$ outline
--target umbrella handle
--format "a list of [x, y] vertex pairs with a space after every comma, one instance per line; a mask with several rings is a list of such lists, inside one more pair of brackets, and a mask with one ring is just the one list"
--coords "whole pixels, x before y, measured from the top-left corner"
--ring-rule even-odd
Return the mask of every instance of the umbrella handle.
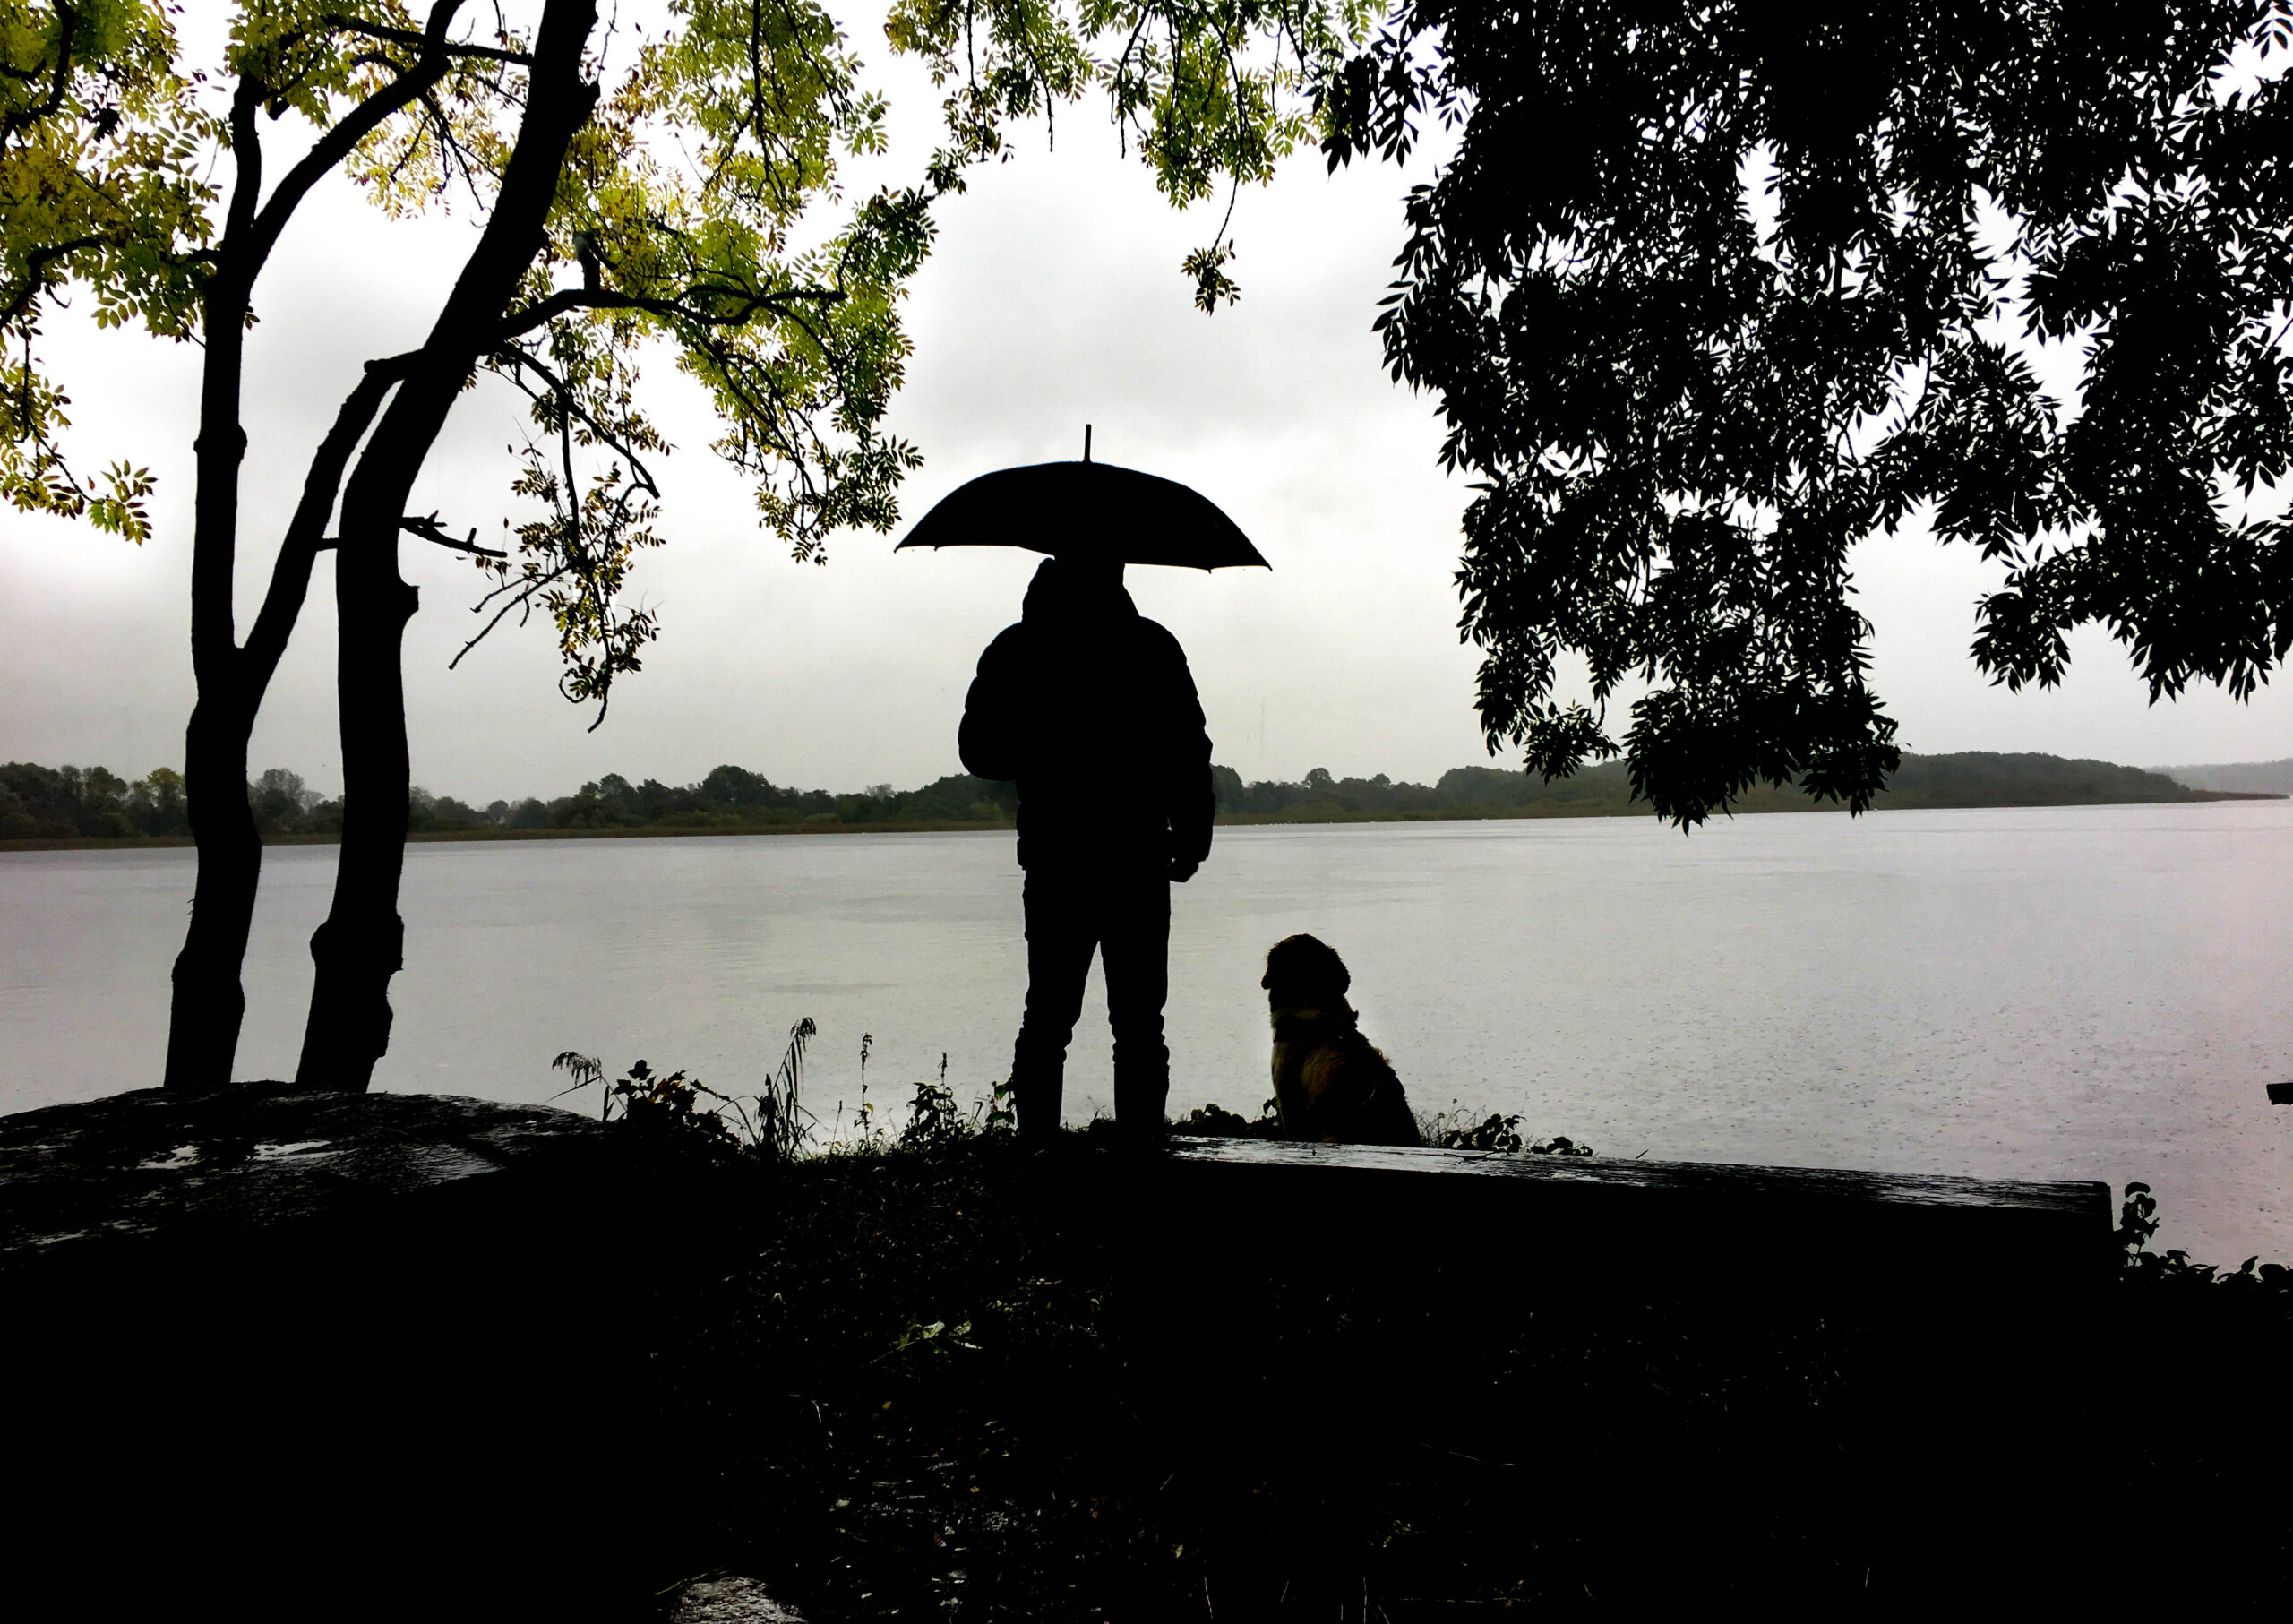
[[1086, 464], [1090, 463], [1091, 458], [1092, 425], [1086, 423], [1083, 460]]

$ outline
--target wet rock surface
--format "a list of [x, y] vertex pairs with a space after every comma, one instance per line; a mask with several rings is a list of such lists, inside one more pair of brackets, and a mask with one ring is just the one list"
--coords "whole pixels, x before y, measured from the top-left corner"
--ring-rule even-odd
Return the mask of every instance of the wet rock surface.
[[0, 1117], [0, 1272], [105, 1242], [286, 1226], [379, 1210], [397, 1199], [516, 1168], [527, 1173], [563, 1171], [596, 1154], [603, 1130], [595, 1120], [548, 1106], [514, 1105], [451, 1096], [318, 1091], [257, 1081], [201, 1095], [150, 1088]]

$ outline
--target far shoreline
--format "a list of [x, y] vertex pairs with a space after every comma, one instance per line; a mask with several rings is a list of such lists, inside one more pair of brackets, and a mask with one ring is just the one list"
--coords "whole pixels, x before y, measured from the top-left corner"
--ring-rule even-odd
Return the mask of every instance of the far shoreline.
[[[643, 838], [1012, 832], [1017, 826], [1010, 819], [855, 821], [811, 818], [784, 823], [665, 825], [596, 828], [529, 829], [484, 828], [409, 832], [408, 844], [506, 842]], [[1548, 804], [1516, 809], [1403, 812], [1331, 811], [1310, 813], [1218, 813], [1217, 827], [1345, 825], [1655, 818], [1653, 811]], [[2172, 799], [2108, 801], [2027, 799], [1966, 801], [1874, 807], [1871, 811], [2030, 810], [2055, 807], [2160, 806], [2293, 800], [2282, 793], [2194, 790]], [[159, 836], [43, 838], [0, 840], [0, 852], [144, 850], [193, 847], [196, 840], [188, 834]], [[1786, 815], [1843, 811], [1838, 803], [1740, 805], [1722, 817]], [[265, 847], [339, 845], [339, 832], [281, 834], [264, 838]]]

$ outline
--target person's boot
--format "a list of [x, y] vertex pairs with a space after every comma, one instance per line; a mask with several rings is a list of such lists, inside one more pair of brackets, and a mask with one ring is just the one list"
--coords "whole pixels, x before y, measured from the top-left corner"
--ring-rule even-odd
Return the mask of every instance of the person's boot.
[[1015, 1056], [1010, 1079], [1018, 1136], [1022, 1146], [1032, 1150], [1051, 1150], [1059, 1144], [1063, 1089], [1063, 1064], [1032, 1062], [1024, 1054]]
[[1167, 1070], [1158, 1068], [1154, 1074], [1143, 1077], [1127, 1071], [1118, 1061], [1114, 1080], [1116, 1118], [1120, 1144], [1126, 1155], [1150, 1156], [1164, 1147], [1168, 1135], [1166, 1107], [1168, 1087]]

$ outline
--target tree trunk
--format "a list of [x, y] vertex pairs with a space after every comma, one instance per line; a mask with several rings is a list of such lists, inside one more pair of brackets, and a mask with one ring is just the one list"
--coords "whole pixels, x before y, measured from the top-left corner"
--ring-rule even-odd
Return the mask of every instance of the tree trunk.
[[254, 134], [253, 93], [244, 87], [233, 107], [238, 171], [217, 269], [205, 288], [201, 318], [207, 339], [202, 372], [192, 576], [192, 650], [198, 696], [185, 740], [187, 810], [198, 855], [193, 915], [172, 973], [173, 994], [164, 1086], [198, 1089], [229, 1082], [245, 1004], [240, 975], [259, 878], [262, 847], [246, 795], [247, 747], [253, 718], [236, 640], [233, 601], [239, 476], [247, 442], [240, 414], [245, 319], [251, 288], [239, 248], [252, 222], [261, 185], [260, 148]]
[[398, 571], [398, 542], [410, 491], [475, 362], [494, 346], [519, 282], [544, 245], [544, 228], [570, 142], [596, 104], [597, 90], [581, 78], [582, 50], [596, 21], [595, 0], [550, 0], [537, 33], [525, 113], [492, 215], [436, 323], [378, 425], [345, 492], [336, 571], [339, 626], [338, 699], [345, 773], [345, 818], [331, 911], [311, 941], [317, 975], [296, 1081], [305, 1087], [364, 1091], [387, 1046], [392, 1018], [387, 990], [402, 961], [404, 925], [396, 909], [408, 829], [410, 779], [402, 676], [402, 638], [417, 597]]
[[[387, 1050], [392, 1018], [388, 984], [402, 964], [403, 923], [396, 908], [408, 826], [410, 774], [401, 660], [403, 629], [418, 605], [417, 592], [399, 575], [395, 535], [379, 538], [345, 522], [336, 568], [339, 636], [338, 700], [345, 774], [343, 821], [332, 908], [310, 941], [317, 975], [296, 1078], [300, 1086], [359, 1091], [370, 1086], [374, 1066]], [[359, 500], [363, 480], [354, 477], [346, 500]]]
[[191, 921], [172, 972], [173, 993], [164, 1084], [169, 1087], [211, 1088], [228, 1083], [245, 1007], [240, 974], [259, 881], [262, 846], [246, 794], [247, 749], [253, 717], [234, 693], [219, 692], [226, 684], [204, 681], [187, 730], [185, 750], [187, 804], [197, 852], [197, 874]]

